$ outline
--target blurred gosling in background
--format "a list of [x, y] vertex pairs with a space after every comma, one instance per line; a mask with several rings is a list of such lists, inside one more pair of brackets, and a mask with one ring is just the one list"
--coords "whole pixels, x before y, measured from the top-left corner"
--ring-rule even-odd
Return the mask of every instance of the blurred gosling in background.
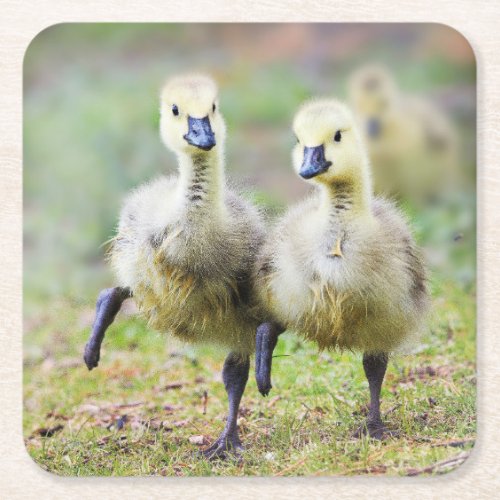
[[373, 197], [368, 155], [351, 113], [345, 106], [333, 99], [321, 99], [305, 103], [294, 118], [293, 128], [298, 141], [293, 151], [293, 163], [298, 174], [318, 188], [313, 195], [290, 209], [267, 239], [257, 260], [257, 279], [261, 300], [268, 308], [269, 321], [258, 328], [256, 346], [256, 377], [259, 390], [264, 396], [270, 392], [272, 354], [279, 335], [288, 329], [316, 342], [321, 349], [357, 350], [363, 352], [363, 364], [370, 391], [370, 404], [367, 422], [357, 432], [367, 431], [373, 438], [382, 438], [386, 432], [380, 413], [380, 392], [390, 353], [412, 340], [422, 330], [428, 303], [425, 268], [406, 222], [394, 205], [383, 199]]
[[111, 324], [125, 299], [133, 297], [150, 327], [162, 332], [170, 332], [183, 341], [194, 343], [213, 343], [229, 351], [223, 370], [223, 379], [229, 398], [229, 414], [224, 431], [214, 444], [203, 452], [208, 458], [225, 456], [228, 451], [241, 449], [236, 422], [239, 405], [248, 378], [250, 354], [254, 352], [256, 327], [261, 323], [252, 298], [251, 270], [256, 253], [263, 239], [263, 228], [257, 210], [228, 189], [225, 178], [224, 157], [225, 125], [218, 106], [216, 85], [210, 78], [202, 75], [187, 75], [174, 78], [167, 83], [161, 94], [161, 136], [166, 146], [177, 155], [179, 175], [160, 178], [135, 190], [127, 199], [121, 212], [117, 235], [114, 239], [111, 254], [111, 262], [116, 273], [118, 286], [101, 291], [97, 302], [96, 317], [84, 357], [89, 370], [97, 366], [102, 342], [107, 327]]
[[460, 166], [458, 160], [458, 139], [457, 132], [445, 114], [429, 101], [421, 97], [402, 92], [389, 71], [384, 67], [372, 64], [361, 67], [352, 74], [348, 82], [349, 99], [368, 148], [368, 152], [373, 169], [375, 193], [393, 195], [423, 205], [441, 195], [442, 187], [457, 177]]

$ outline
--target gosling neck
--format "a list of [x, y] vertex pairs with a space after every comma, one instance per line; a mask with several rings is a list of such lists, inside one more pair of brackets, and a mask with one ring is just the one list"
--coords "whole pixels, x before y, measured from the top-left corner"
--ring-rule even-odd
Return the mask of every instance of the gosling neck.
[[207, 153], [179, 154], [179, 173], [178, 194], [182, 205], [189, 214], [198, 214], [201, 212], [209, 212], [215, 216], [218, 210], [222, 210], [224, 205], [224, 189], [225, 183], [223, 159], [216, 149]]
[[362, 217], [371, 217], [371, 212], [372, 192], [370, 179], [368, 175], [364, 176], [358, 177], [343, 177], [321, 185], [321, 208], [322, 212], [328, 215], [328, 220], [332, 220], [336, 222], [342, 221], [346, 221]]

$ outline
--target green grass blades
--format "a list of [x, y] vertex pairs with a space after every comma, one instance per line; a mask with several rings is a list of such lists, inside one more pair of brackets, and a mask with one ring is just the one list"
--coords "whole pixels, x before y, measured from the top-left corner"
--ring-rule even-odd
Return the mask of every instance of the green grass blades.
[[199, 450], [216, 439], [222, 429], [227, 409], [227, 401], [220, 374], [224, 354], [212, 348], [195, 348], [180, 345], [167, 336], [148, 330], [129, 308], [119, 315], [104, 341], [99, 367], [89, 372], [83, 364], [82, 353], [93, 315], [93, 308], [61, 302], [26, 324], [24, 382], [24, 435], [28, 452], [43, 469], [62, 475], [77, 476], [101, 475], [118, 476], [155, 475], [178, 476], [233, 475], [269, 475], [273, 476], [382, 474], [395, 475], [439, 474], [450, 470], [463, 462], [473, 446], [476, 427], [475, 393], [475, 303], [473, 290], [463, 291], [455, 283], [435, 281], [432, 285], [435, 296], [429, 330], [418, 352], [407, 356], [396, 356], [390, 363], [382, 393], [382, 413], [389, 428], [397, 432], [397, 436], [382, 442], [351, 437], [365, 417], [368, 392], [359, 354], [327, 352], [318, 353], [316, 347], [289, 333], [282, 336], [276, 349], [273, 368], [273, 388], [269, 397], [263, 399], [257, 391], [252, 372], [240, 409], [239, 426], [246, 450], [242, 460], [209, 462], [199, 456]]

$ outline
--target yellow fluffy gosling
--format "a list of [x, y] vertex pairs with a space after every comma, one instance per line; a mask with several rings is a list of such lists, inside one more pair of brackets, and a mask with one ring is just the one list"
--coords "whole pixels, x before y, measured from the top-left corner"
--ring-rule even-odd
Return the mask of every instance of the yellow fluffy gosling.
[[428, 201], [439, 195], [445, 182], [449, 185], [450, 181], [458, 175], [458, 141], [456, 131], [446, 116], [427, 100], [401, 91], [389, 71], [382, 66], [371, 64], [360, 68], [351, 75], [348, 86], [350, 101], [368, 147], [370, 159], [373, 167], [375, 189], [376, 193], [389, 193], [416, 201]]
[[358, 350], [364, 352], [363, 364], [369, 383], [371, 400], [366, 429], [372, 437], [381, 438], [385, 431], [380, 415], [379, 404], [380, 391], [389, 355], [421, 329], [428, 302], [425, 270], [420, 255], [404, 219], [394, 205], [383, 199], [373, 197], [367, 153], [350, 111], [335, 99], [308, 101], [296, 115], [293, 126], [298, 142], [293, 151], [293, 162], [298, 175], [317, 186], [314, 195], [290, 209], [264, 244], [257, 262], [257, 280], [262, 303], [267, 305], [269, 317], [274, 320], [260, 326], [257, 333], [256, 376], [260, 392], [265, 395], [270, 391], [271, 356], [279, 334], [287, 328], [317, 342], [320, 348]]
[[106, 328], [110, 325], [124, 300], [132, 296], [151, 327], [162, 332], [169, 332], [183, 341], [194, 343], [211, 343], [229, 351], [223, 370], [223, 378], [229, 399], [229, 414], [224, 431], [218, 439], [204, 454], [209, 457], [223, 457], [227, 451], [241, 448], [236, 423], [238, 407], [248, 378], [249, 358], [255, 347], [255, 331], [259, 323], [259, 316], [254, 304], [250, 274], [256, 253], [263, 239], [263, 229], [258, 211], [227, 188], [224, 171], [224, 156], [225, 124], [218, 108], [216, 84], [204, 75], [187, 75], [174, 78], [166, 84], [161, 94], [161, 136], [166, 146], [176, 154], [179, 172], [178, 176], [162, 177], [135, 190], [127, 199], [121, 213], [117, 235], [113, 244], [111, 259], [119, 286], [102, 291], [97, 303], [96, 318], [84, 357], [89, 370], [98, 365], [100, 347]]

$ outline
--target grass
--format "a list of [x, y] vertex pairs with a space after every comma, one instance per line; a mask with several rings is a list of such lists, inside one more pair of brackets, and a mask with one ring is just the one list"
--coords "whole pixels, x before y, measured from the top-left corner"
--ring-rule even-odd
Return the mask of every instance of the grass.
[[100, 366], [89, 373], [80, 359], [94, 311], [82, 304], [61, 302], [26, 324], [24, 382], [24, 433], [28, 452], [41, 467], [61, 475], [133, 476], [137, 475], [196, 476], [219, 475], [270, 475], [274, 476], [386, 474], [391, 475], [437, 474], [449, 470], [464, 460], [473, 445], [476, 427], [475, 396], [475, 303], [473, 290], [464, 291], [451, 282], [433, 283], [435, 299], [430, 328], [419, 353], [394, 358], [389, 367], [382, 394], [382, 409], [387, 425], [400, 433], [384, 442], [352, 438], [353, 431], [365, 418], [368, 393], [359, 355], [350, 353], [318, 352], [314, 346], [289, 333], [281, 338], [275, 355], [272, 392], [268, 398], [259, 396], [252, 372], [240, 411], [239, 426], [246, 449], [243, 461], [209, 462], [198, 456], [198, 450], [214, 440], [222, 429], [228, 402], [219, 376], [224, 354], [209, 347], [196, 349], [179, 345], [169, 337], [150, 331], [130, 310], [120, 314], [104, 342]]

